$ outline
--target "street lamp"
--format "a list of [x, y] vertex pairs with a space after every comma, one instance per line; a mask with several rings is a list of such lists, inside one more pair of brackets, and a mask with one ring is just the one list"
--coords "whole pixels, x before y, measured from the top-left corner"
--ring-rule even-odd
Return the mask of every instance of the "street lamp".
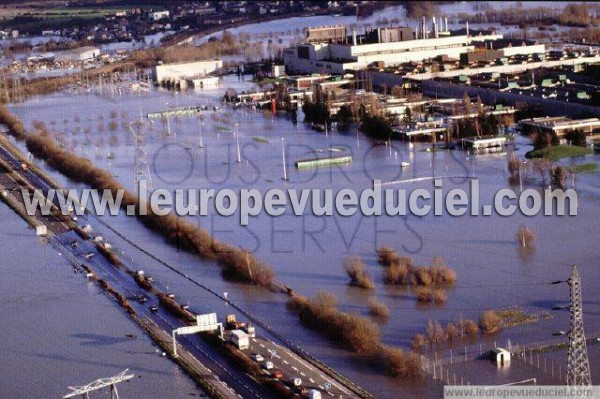
[[[169, 109], [166, 110], [167, 126], [167, 135], [170, 136], [171, 136], [170, 120], [169, 113]], [[165, 106], [166, 104], [168, 108], [170, 106], [169, 102], [165, 102]]]
[[286, 164], [285, 153], [285, 149], [284, 142], [285, 138], [283, 136], [281, 139], [282, 152], [283, 170], [283, 180], [287, 181], [288, 180], [287, 175]]
[[199, 148], [204, 148], [202, 135], [203, 125], [204, 127], [204, 123], [201, 119], [199, 134], [199, 140], [200, 140], [199, 144]]
[[237, 154], [237, 163], [241, 163], [241, 157], [239, 141], [239, 134], [238, 129], [239, 123], [235, 123], [236, 132], [235, 134], [236, 138]]
[[520, 192], [524, 191], [523, 190], [522, 185], [522, 173], [521, 171], [523, 166], [527, 164], [527, 161], [523, 161], [519, 166], [519, 176], [520, 188]]

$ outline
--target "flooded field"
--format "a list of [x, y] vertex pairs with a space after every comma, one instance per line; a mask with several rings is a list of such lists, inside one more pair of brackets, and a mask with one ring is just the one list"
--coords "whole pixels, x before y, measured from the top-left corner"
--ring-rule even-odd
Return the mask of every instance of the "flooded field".
[[[342, 309], [367, 315], [369, 298], [376, 297], [390, 308], [390, 322], [380, 325], [383, 343], [406, 348], [414, 334], [423, 332], [430, 318], [445, 323], [463, 318], [477, 319], [483, 310], [517, 306], [532, 314], [550, 313], [553, 317], [525, 326], [505, 330], [493, 339], [523, 343], [549, 339], [556, 330], [568, 330], [569, 313], [551, 311], [553, 305], [568, 302], [568, 285], [549, 285], [552, 280], [568, 279], [571, 264], [577, 264], [582, 275], [586, 329], [588, 333], [600, 332], [600, 299], [596, 288], [600, 280], [600, 229], [596, 221], [600, 216], [600, 174], [578, 174], [579, 212], [578, 217], [466, 216], [386, 217], [292, 215], [290, 210], [278, 218], [264, 214], [250, 219], [249, 225], [241, 228], [238, 214], [226, 218], [215, 214], [191, 219], [217, 238], [245, 248], [274, 267], [279, 281], [308, 297], [322, 290], [337, 295]], [[271, 188], [350, 188], [357, 192], [371, 187], [374, 179], [391, 184], [385, 188], [432, 189], [432, 176], [442, 177], [444, 192], [452, 188], [468, 189], [471, 175], [480, 179], [481, 204], [490, 203], [497, 190], [508, 187], [506, 153], [470, 155], [461, 150], [426, 152], [427, 145], [392, 142], [392, 147], [367, 139], [358, 131], [319, 133], [284, 117], [251, 110], [223, 108], [216, 111], [202, 111], [202, 118], [170, 118], [170, 136], [166, 122], [157, 119], [148, 129], [148, 162], [154, 188], [180, 189], [199, 188], [256, 188], [263, 192]], [[158, 91], [107, 98], [89, 94], [57, 94], [9, 107], [30, 128], [34, 120], [42, 120], [65, 147], [113, 173], [127, 187], [133, 191], [135, 144], [125, 125], [140, 114], [184, 106], [221, 106], [219, 98], [228, 87], [241, 91], [254, 88], [252, 84], [227, 75], [218, 89], [178, 94]], [[311, 353], [381, 398], [397, 396], [398, 389], [414, 393], [425, 388], [395, 381], [357, 364], [345, 350], [335, 347], [314, 332], [301, 328], [296, 315], [285, 310], [285, 296], [223, 281], [216, 266], [171, 247], [132, 218], [122, 215], [102, 220], [140, 246], [217, 291], [228, 292], [229, 297]], [[376, 263], [375, 247], [386, 244], [413, 258], [416, 265], [430, 264], [433, 256], [441, 256], [457, 273], [457, 283], [447, 291], [448, 303], [439, 307], [418, 306], [411, 290], [387, 286], [382, 283], [383, 268]], [[152, 275], [165, 283], [196, 311], [216, 310], [222, 318], [228, 307], [159, 264], [140, 256], [108, 230], [100, 232]], [[341, 262], [349, 253], [363, 256], [377, 288], [369, 292], [350, 286]], [[331, 147], [354, 158], [350, 165], [300, 171], [294, 168], [294, 162], [320, 154]], [[534, 252], [522, 253], [514, 237], [522, 222], [535, 231], [537, 238]], [[283, 181], [282, 138], [286, 149], [288, 181]], [[530, 148], [522, 138], [517, 140], [517, 154], [522, 157]], [[597, 154], [565, 162], [571, 163], [599, 162]], [[525, 188], [543, 189], [535, 177], [525, 181]], [[53, 171], [53, 176], [66, 188], [74, 185]], [[236, 130], [239, 134], [241, 163], [237, 163]], [[409, 168], [400, 168], [401, 161], [411, 162]]]
[[[147, 398], [185, 398], [200, 394], [197, 387], [175, 364], [159, 355], [150, 340], [95, 284], [89, 283], [81, 273], [77, 273], [60, 253], [37, 237], [22, 219], [2, 203], [0, 207], [0, 240], [3, 245], [0, 267], [0, 315], [4, 326], [0, 349], [3, 361], [0, 367], [0, 385], [4, 398], [33, 397], [62, 397], [70, 392], [68, 386], [85, 385], [97, 379], [113, 376], [128, 368], [135, 378], [118, 386], [121, 397], [139, 397], [142, 391]], [[126, 337], [133, 333], [134, 338]]]

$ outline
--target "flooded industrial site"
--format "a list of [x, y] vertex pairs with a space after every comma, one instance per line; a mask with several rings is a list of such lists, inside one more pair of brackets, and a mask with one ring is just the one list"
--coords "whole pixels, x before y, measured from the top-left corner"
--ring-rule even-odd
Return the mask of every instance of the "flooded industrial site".
[[[251, 278], [250, 255], [272, 268], [276, 276], [271, 284], [237, 283], [226, 277], [221, 260], [181, 246], [178, 226], [176, 239], [122, 210], [117, 216], [69, 215], [73, 230], [42, 237], [7, 206], [0, 205], [0, 240], [4, 245], [0, 284], [0, 315], [7, 326], [2, 337], [4, 367], [0, 366], [0, 397], [62, 397], [73, 387], [129, 370], [135, 377], [117, 386], [122, 397], [168, 398], [215, 397], [200, 381], [218, 386], [224, 397], [282, 397], [269, 383], [280, 383], [290, 396], [336, 395], [304, 373], [313, 366], [324, 380], [349, 388], [354, 383], [368, 392], [349, 390], [358, 397], [393, 398], [442, 398], [444, 385], [561, 384], [565, 382], [571, 315], [568, 279], [575, 264], [581, 277], [583, 309], [592, 383], [600, 385], [600, 267], [600, 182], [598, 141], [589, 140], [586, 155], [565, 157], [540, 166], [524, 155], [534, 149], [534, 140], [500, 117], [493, 136], [503, 144], [486, 150], [470, 151], [445, 136], [477, 105], [476, 117], [536, 107], [496, 100], [496, 95], [538, 95], [549, 103], [570, 82], [566, 75], [556, 81], [519, 67], [544, 60], [517, 53], [498, 64], [486, 59], [478, 78], [472, 70], [480, 65], [454, 56], [473, 44], [468, 30], [487, 37], [473, 47], [473, 53], [500, 51], [495, 44], [523, 38], [523, 47], [544, 45], [545, 60], [573, 67], [586, 56], [598, 64], [600, 44], [576, 43], [567, 34], [590, 29], [545, 18], [543, 26], [497, 22], [466, 22], [488, 10], [537, 8], [538, 2], [445, 2], [423, 20], [408, 17], [405, 5], [376, 8], [364, 16], [338, 12], [316, 15], [310, 10], [283, 18], [261, 14], [255, 19], [221, 22], [219, 6], [199, 35], [170, 23], [129, 41], [103, 40], [92, 60], [44, 63], [48, 54], [26, 52], [2, 57], [10, 80], [3, 76], [0, 98], [6, 89], [6, 108], [22, 121], [27, 135], [41, 134], [41, 121], [58, 147], [89, 160], [133, 194], [140, 179], [154, 190], [256, 189], [263, 194], [272, 189], [322, 189], [362, 191], [372, 189], [376, 180], [383, 189], [434, 192], [434, 181], [441, 181], [444, 195], [455, 188], [470, 192], [474, 180], [478, 182], [480, 210], [502, 189], [533, 190], [541, 194], [550, 186], [552, 166], [564, 166], [566, 186], [577, 191], [577, 216], [526, 216], [520, 211], [511, 216], [453, 215], [366, 216], [359, 211], [350, 216], [312, 214], [309, 202], [302, 216], [295, 215], [289, 202], [282, 216], [270, 216], [263, 211], [242, 227], [239, 212], [224, 217], [212, 207], [206, 216], [182, 216], [190, 225], [200, 227], [218, 241], [248, 251], [246, 263]], [[347, 45], [358, 35], [380, 34], [376, 46], [387, 44], [377, 29], [396, 25], [423, 41], [465, 37], [446, 55], [436, 43], [427, 62], [387, 62], [401, 50], [353, 70], [300, 72], [289, 70], [283, 54], [308, 39], [307, 29], [345, 29], [339, 43], [323, 41], [310, 46]], [[174, 329], [194, 323], [168, 311], [160, 295], [176, 297], [179, 312], [205, 315], [216, 312], [220, 322], [232, 313], [257, 326], [259, 337], [293, 352], [309, 365], [299, 370], [281, 359], [307, 386], [294, 386], [288, 370], [279, 378], [256, 359], [255, 347], [245, 353], [263, 377], [258, 378], [221, 350], [232, 343], [222, 337], [217, 345], [201, 334], [178, 338], [182, 348], [209, 372], [199, 377], [178, 362], [169, 345]], [[373, 321], [381, 334], [381, 348], [398, 348], [419, 358], [418, 379], [405, 370], [390, 372], [386, 357], [373, 367], [365, 353], [309, 324], [290, 304], [296, 299], [321, 293], [334, 294], [340, 310]], [[238, 41], [228, 54], [216, 52], [219, 64], [211, 70], [151, 83], [148, 59], [165, 68], [177, 62], [129, 57], [137, 52], [165, 56], [159, 47], [223, 45], [228, 35]], [[388, 246], [413, 268], [447, 265], [457, 280], [429, 287], [429, 300], [419, 300], [420, 282], [389, 282], [389, 268], [376, 251]], [[414, 122], [431, 123], [445, 133], [414, 140], [373, 138], [359, 129], [362, 118], [376, 107], [397, 133]], [[28, 159], [7, 170], [4, 145], [0, 143], [0, 172], [26, 176], [36, 164], [62, 188], [90, 189], [88, 184], [74, 182], [29, 151], [36, 152], [8, 130], [6, 136]], [[336, 104], [324, 123], [306, 124], [301, 102], [356, 104], [360, 96], [364, 114], [344, 125]], [[466, 85], [494, 92], [494, 102], [465, 91], [451, 100], [425, 91], [428, 81]], [[76, 82], [38, 96], [19, 91], [27, 80], [72, 74]], [[361, 258], [374, 285], [367, 290], [352, 281], [344, 264], [353, 254]], [[16, 44], [45, 45], [63, 38], [59, 32], [1, 40], [5, 53]], [[563, 97], [565, 116], [594, 119], [585, 114], [566, 113], [579, 105], [597, 108], [591, 83], [581, 99]], [[478, 331], [484, 311], [509, 314], [498, 331]], [[296, 162], [329, 159], [346, 157], [344, 162], [302, 168]], [[400, 82], [394, 75], [440, 74], [444, 77]], [[286, 111], [271, 109], [270, 97], [284, 91]], [[490, 360], [500, 348], [512, 356], [510, 367]], [[525, 226], [533, 236], [532, 246], [520, 245], [518, 234]], [[152, 322], [167, 338], [157, 339], [140, 320]], [[389, 316], [376, 318], [373, 302], [388, 308]], [[570, 2], [547, 2], [546, 10], [563, 10]], [[122, 62], [116, 73], [90, 71]], [[201, 61], [180, 60], [181, 64], [216, 62], [198, 51]], [[22, 184], [0, 185], [5, 198]], [[135, 311], [107, 289], [110, 281]], [[472, 321], [477, 332], [466, 334], [464, 321]], [[345, 58], [318, 59], [330, 67]], [[393, 84], [369, 81], [378, 73]], [[331, 98], [317, 100], [317, 86]], [[118, 264], [99, 249], [108, 247]], [[521, 84], [509, 88], [508, 74]], [[392, 113], [381, 112], [389, 104], [398, 108]], [[570, 43], [580, 52], [566, 55]], [[150, 283], [151, 291], [138, 281], [139, 276]], [[516, 175], [509, 163], [519, 159]], [[425, 32], [433, 17], [430, 39]], [[44, 61], [30, 63], [30, 54]], [[436, 115], [438, 105], [449, 112]], [[549, 57], [556, 50], [561, 61]], [[76, 231], [86, 229], [87, 239]]]
[[[537, 322], [505, 330], [491, 339], [503, 344], [509, 336], [513, 345], [555, 339], [554, 332], [568, 329], [570, 313], [551, 309], [570, 300], [567, 285], [550, 285], [551, 281], [568, 279], [571, 264], [578, 264], [583, 284], [587, 336], [597, 336], [600, 329], [599, 304], [592, 294], [600, 278], [598, 246], [599, 179], [597, 173], [577, 175], [578, 217], [475, 216], [369, 217], [360, 215], [319, 217], [308, 214], [298, 218], [289, 211], [280, 217], [259, 216], [251, 218], [248, 226], [241, 228], [238, 214], [226, 218], [215, 214], [190, 218], [216, 238], [247, 249], [273, 267], [280, 282], [309, 297], [320, 291], [335, 293], [343, 310], [367, 315], [369, 298], [376, 297], [390, 308], [389, 322], [380, 326], [383, 343], [408, 348], [411, 337], [425, 330], [429, 319], [445, 322], [466, 318], [476, 319], [483, 310], [518, 307], [540, 317]], [[426, 151], [430, 144], [393, 141], [389, 144], [366, 138], [358, 130], [318, 132], [281, 115], [245, 108], [235, 109], [222, 104], [220, 98], [228, 87], [239, 92], [256, 89], [256, 85], [232, 75], [223, 78], [219, 88], [176, 93], [160, 90], [102, 96], [89, 93], [62, 93], [30, 100], [9, 108], [30, 128], [34, 121], [43, 121], [62, 145], [114, 174], [123, 185], [133, 191], [135, 142], [126, 124], [143, 114], [184, 107], [206, 107], [199, 115], [157, 119], [148, 125], [147, 153], [153, 189], [254, 188], [265, 191], [271, 188], [351, 188], [358, 192], [371, 187], [374, 179], [380, 180], [389, 188], [432, 188], [432, 177], [442, 178], [444, 190], [460, 187], [468, 191], [471, 176], [480, 180], [481, 204], [492, 203], [494, 192], [508, 186], [506, 152], [471, 154], [462, 150]], [[396, 382], [359, 366], [346, 351], [332, 346], [315, 333], [300, 326], [296, 315], [286, 310], [285, 297], [268, 291], [223, 281], [218, 267], [169, 245], [134, 219], [121, 215], [101, 218], [108, 227], [97, 231], [137, 266], [154, 276], [198, 312], [226, 313], [228, 306], [117, 238], [111, 228], [200, 283], [227, 294], [229, 298], [308, 351], [379, 397], [394, 397], [398, 388], [411, 392], [426, 386]], [[416, 265], [429, 264], [434, 256], [441, 256], [457, 274], [457, 283], [447, 291], [447, 303], [440, 306], [418, 306], [411, 291], [382, 284], [383, 268], [376, 263], [375, 247], [388, 244], [402, 255], [412, 256]], [[341, 262], [349, 253], [363, 256], [377, 289], [368, 292], [350, 286]], [[293, 163], [331, 149], [352, 155], [354, 161], [348, 165], [298, 171]], [[523, 253], [514, 238], [521, 223], [537, 232], [536, 249]], [[515, 151], [521, 155], [530, 149], [525, 139], [516, 138]], [[536, 176], [524, 180], [524, 188], [544, 189]], [[577, 163], [598, 162], [596, 154], [568, 161]], [[73, 187], [72, 183], [53, 171], [52, 175], [63, 187]], [[282, 138], [285, 151], [288, 180], [283, 180]], [[237, 162], [236, 130], [239, 134], [241, 163]], [[410, 161], [410, 168], [400, 168], [401, 161]], [[455, 344], [459, 349], [469, 342]]]

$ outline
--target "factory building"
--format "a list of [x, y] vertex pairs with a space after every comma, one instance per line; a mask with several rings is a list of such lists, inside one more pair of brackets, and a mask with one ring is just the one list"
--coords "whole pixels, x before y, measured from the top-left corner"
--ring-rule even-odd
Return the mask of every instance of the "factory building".
[[566, 133], [577, 130], [581, 131], [588, 135], [600, 132], [600, 121], [598, 118], [576, 119], [575, 120], [562, 116], [557, 117], [541, 117], [521, 120], [519, 123], [520, 130], [525, 133], [539, 132], [550, 133], [554, 133], [559, 137], [563, 137]]
[[153, 67], [152, 72], [153, 79], [157, 84], [162, 84], [169, 80], [184, 80], [190, 78], [205, 76], [223, 67], [223, 63], [222, 60], [207, 60], [205, 61], [200, 61], [184, 63], [159, 64]]
[[500, 40], [504, 37], [493, 32], [469, 31], [468, 27], [464, 34], [457, 34], [448, 29], [447, 20], [433, 18], [431, 26], [424, 22], [414, 29], [406, 27], [392, 27], [369, 30], [359, 35], [354, 30], [351, 35], [345, 35], [345, 29], [339, 26], [321, 27], [308, 29], [305, 42], [284, 50], [284, 61], [287, 71], [298, 73], [328, 73], [341, 74], [348, 70], [360, 70], [372, 65], [392, 66], [408, 62], [413, 62], [443, 56], [459, 59], [461, 55], [475, 50], [475, 43]]
[[79, 48], [58, 52], [55, 55], [55, 59], [61, 61], [84, 61], [93, 59], [100, 56], [100, 49], [96, 47], [90, 46], [85, 46]]

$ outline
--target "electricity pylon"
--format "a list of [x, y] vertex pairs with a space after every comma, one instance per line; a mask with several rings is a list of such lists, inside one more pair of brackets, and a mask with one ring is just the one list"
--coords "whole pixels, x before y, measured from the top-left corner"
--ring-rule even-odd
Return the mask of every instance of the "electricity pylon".
[[581, 281], [576, 265], [573, 265], [571, 274], [568, 283], [570, 287], [570, 294], [571, 304], [570, 308], [571, 318], [569, 336], [568, 362], [566, 380], [566, 385], [573, 386], [591, 386], [591, 376], [584, 330], [582, 306]]
[[134, 172], [134, 191], [138, 194], [139, 186], [139, 182], [145, 180], [146, 184], [147, 190], [152, 191], [152, 183], [150, 171], [147, 159], [147, 155], [146, 140], [147, 142], [146, 132], [143, 120], [140, 117], [140, 121], [129, 123], [129, 129], [135, 141]]
[[90, 392], [102, 389], [106, 387], [110, 387], [111, 393], [111, 399], [119, 399], [119, 396], [116, 384], [135, 378], [133, 374], [128, 374], [128, 368], [116, 376], [108, 378], [102, 378], [84, 386], [78, 386], [68, 387], [72, 392], [62, 397], [65, 399], [74, 398], [78, 396], [81, 396], [87, 399]]

